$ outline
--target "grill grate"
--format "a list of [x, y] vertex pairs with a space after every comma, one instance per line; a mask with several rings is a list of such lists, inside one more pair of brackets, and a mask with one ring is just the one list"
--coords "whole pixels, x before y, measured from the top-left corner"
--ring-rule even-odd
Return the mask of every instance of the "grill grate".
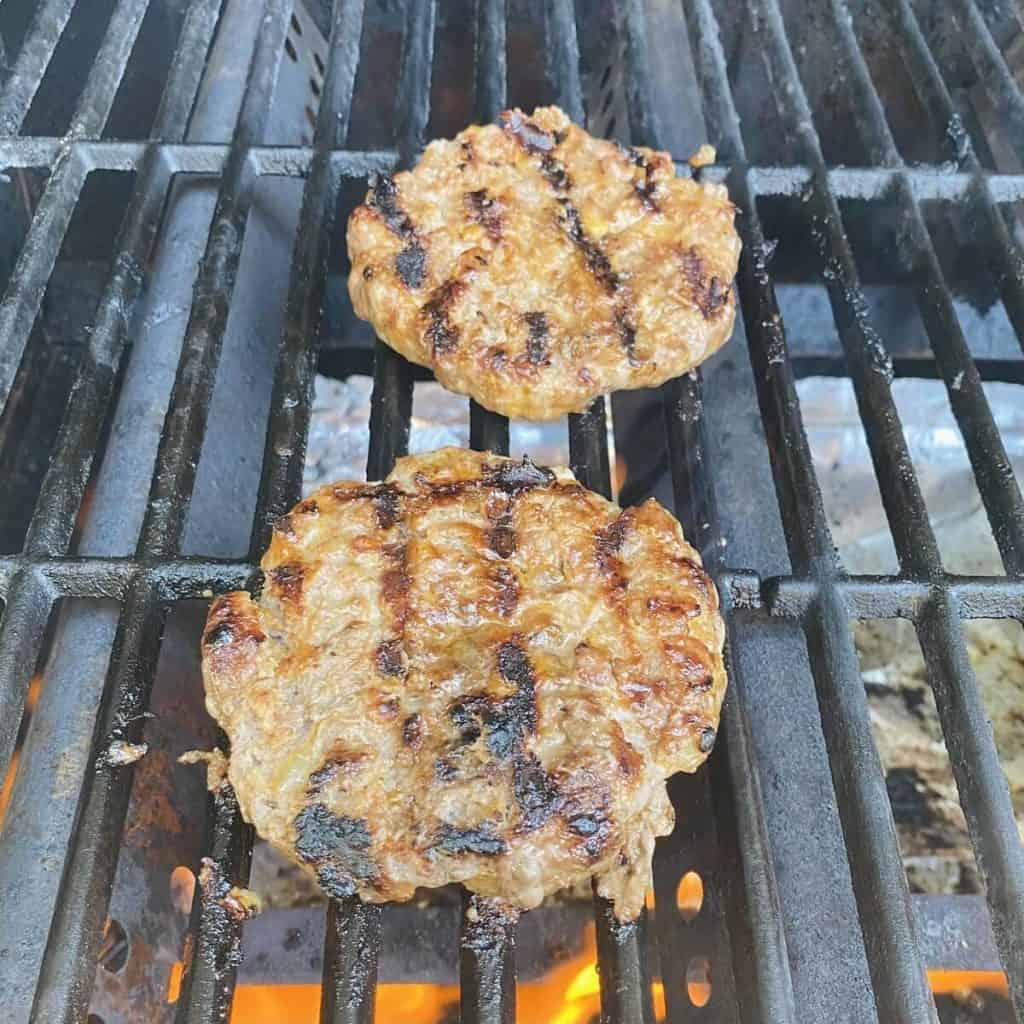
[[[657, 924], [669, 1018], [691, 1020], [683, 970], [692, 954], [713, 951], [716, 1020], [796, 1021], [797, 1001], [756, 757], [745, 712], [752, 696], [744, 615], [780, 630], [797, 623], [806, 639], [877, 1014], [880, 1020], [931, 1021], [935, 1016], [851, 632], [854, 618], [907, 618], [916, 626], [1018, 1019], [1024, 1019], [1024, 858], [1004, 775], [966, 651], [962, 619], [1024, 616], [1024, 502], [963, 333], [921, 209], [930, 200], [961, 204], [974, 215], [1016, 335], [1024, 343], [1024, 259], [999, 207], [1024, 199], [1024, 175], [988, 173], [979, 160], [909, 0], [895, 0], [888, 16], [922, 103], [947, 130], [950, 167], [909, 167], [903, 162], [844, 3], [828, 4], [870, 168], [828, 167], [778, 0], [748, 0], [781, 116], [795, 134], [799, 166], [756, 166], [748, 160], [712, 1], [688, 0], [683, 6], [707, 122], [714, 127], [723, 163], [703, 172], [730, 185], [744, 245], [738, 283], [749, 357], [792, 572], [764, 577], [725, 558], [718, 497], [729, 489], [718, 453], [708, 441], [701, 374], [690, 374], [661, 389], [676, 510], [719, 584], [730, 633], [730, 688], [719, 747], [708, 771], [672, 784], [695, 825], [658, 849], [655, 896], [671, 903], [681, 858], [690, 858], [717, 894], [697, 925], [682, 931]], [[177, 602], [255, 583], [272, 521], [298, 499], [326, 290], [330, 226], [338, 224], [343, 183], [414, 161], [427, 136], [437, 0], [408, 0], [397, 93], [397, 152], [346, 150], [364, 23], [364, 0], [335, 0], [324, 84], [311, 147], [263, 144], [291, 10], [290, 0], [268, 0], [230, 144], [184, 141], [226, 1], [191, 0], [149, 142], [102, 138], [149, 0], [118, 0], [65, 138], [19, 135], [75, 4], [70, 0], [40, 2], [0, 94], [0, 165], [51, 170], [0, 306], [0, 409], [9, 398], [60, 249], [89, 173], [133, 170], [136, 179], [112, 265], [20, 554], [0, 555], [0, 765], [7, 767], [48, 623], [60, 598], [115, 600], [120, 608], [91, 751], [57, 835], [68, 843], [56, 873], [13, 811], [0, 835], [0, 879], [5, 921], [0, 992], [13, 1021], [84, 1021], [106, 916], [133, 779], [133, 768], [106, 766], [101, 755], [110, 739], [140, 740], [168, 610]], [[270, 175], [304, 179], [253, 529], [246, 559], [198, 559], [181, 550], [250, 211], [259, 182]], [[71, 555], [72, 538], [132, 337], [128, 314], [142, 292], [174, 175], [209, 174], [220, 182], [135, 553], [129, 557]], [[835, 554], [807, 441], [757, 202], [766, 197], [801, 198], [852, 382], [901, 568], [896, 577], [848, 576]], [[1007, 575], [955, 577], [944, 570], [892, 395], [890, 358], [869, 317], [841, 203], [894, 203], [906, 228], [901, 237], [927, 334], [967, 450]], [[241, 930], [213, 896], [218, 878], [245, 884], [253, 839], [229, 791], [213, 797], [211, 882], [198, 888], [191, 919], [192, 955], [177, 1005], [181, 1024], [228, 1019]], [[328, 911], [321, 1021], [366, 1023], [373, 1015], [382, 909], [353, 901], [332, 903]], [[460, 967], [463, 1022], [511, 1022], [515, 1016], [514, 929], [481, 910], [474, 924], [464, 915]], [[614, 5], [631, 142], [662, 147], [673, 91], [654, 61], [650, 10], [644, 0], [620, 0]], [[602, 1015], [612, 1022], [653, 1021], [645, 920], [624, 927], [596, 900]], [[377, 342], [367, 477], [380, 480], [408, 447], [413, 384], [410, 364]], [[963, 38], [1019, 151], [1024, 145], [1024, 100], [975, 2], [959, 0], [953, 6]], [[506, 101], [507, 0], [478, 0], [473, 86], [475, 118], [491, 120]], [[585, 114], [574, 6], [567, 0], [545, 5], [551, 97], [579, 122]], [[569, 417], [570, 461], [583, 484], [610, 495], [605, 403], [599, 399], [586, 414]], [[472, 447], [508, 452], [509, 423], [473, 404], [470, 413]], [[27, 795], [53, 752], [26, 750], [16, 783]]]

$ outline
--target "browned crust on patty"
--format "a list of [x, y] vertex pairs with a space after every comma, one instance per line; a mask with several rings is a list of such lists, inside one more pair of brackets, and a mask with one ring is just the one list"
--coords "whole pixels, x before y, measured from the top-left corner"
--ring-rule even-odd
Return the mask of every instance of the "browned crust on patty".
[[431, 368], [441, 383], [502, 414], [545, 420], [585, 408], [595, 396], [612, 390], [656, 385], [697, 365], [730, 337], [735, 315], [732, 285], [741, 245], [733, 225], [734, 209], [723, 186], [677, 177], [669, 154], [640, 147], [628, 148], [589, 136], [554, 106], [527, 114], [507, 110], [496, 125], [470, 126], [453, 140], [431, 142], [415, 170], [379, 178], [349, 220], [350, 292], [356, 313], [371, 322], [382, 339], [413, 361]]
[[717, 594], [675, 520], [653, 501], [625, 511], [579, 486], [569, 472], [455, 448], [400, 460], [387, 482], [325, 486], [280, 520], [262, 564], [267, 583], [258, 603], [237, 592], [214, 600], [202, 642], [208, 707], [232, 740], [229, 775], [244, 813], [261, 834], [314, 870], [325, 892], [375, 901], [409, 899], [416, 887], [461, 882], [477, 892], [528, 909], [552, 892], [593, 875], [623, 919], [637, 915], [649, 884], [653, 839], [673, 826], [663, 779], [678, 770], [695, 771], [713, 745], [725, 683]]

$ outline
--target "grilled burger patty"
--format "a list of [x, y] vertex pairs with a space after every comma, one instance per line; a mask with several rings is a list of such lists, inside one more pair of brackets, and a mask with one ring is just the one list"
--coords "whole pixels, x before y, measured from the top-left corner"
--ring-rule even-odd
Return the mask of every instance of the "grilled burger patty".
[[350, 292], [357, 315], [371, 322], [380, 337], [412, 361], [431, 368], [442, 384], [501, 414], [542, 420], [585, 409], [594, 397], [616, 389], [655, 386], [697, 365], [724, 343], [731, 333], [736, 311], [731, 286], [741, 248], [725, 186], [677, 178], [669, 154], [592, 138], [556, 107], [545, 107], [528, 117], [518, 110], [504, 112], [500, 125], [470, 126], [451, 141], [431, 142], [415, 170], [379, 178], [349, 220]]
[[455, 882], [523, 909], [536, 906], [548, 894], [593, 875], [623, 920], [638, 915], [650, 882], [654, 837], [669, 832], [674, 820], [663, 779], [677, 771], [695, 771], [713, 746], [726, 681], [717, 593], [676, 521], [654, 501], [625, 511], [580, 486], [569, 471], [452, 448], [401, 459], [385, 483], [344, 483], [323, 487], [279, 520], [264, 560], [265, 586], [258, 602], [239, 591], [214, 600], [203, 637], [203, 665], [208, 707], [231, 739], [229, 775], [244, 815], [264, 836], [313, 869], [327, 894], [377, 901], [410, 899], [415, 889]]

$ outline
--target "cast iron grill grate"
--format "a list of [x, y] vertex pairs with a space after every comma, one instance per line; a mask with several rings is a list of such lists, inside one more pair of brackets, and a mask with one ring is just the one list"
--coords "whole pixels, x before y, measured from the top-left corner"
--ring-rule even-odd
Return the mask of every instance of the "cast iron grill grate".
[[[769, 167], [749, 162], [712, 0], [689, 0], [683, 5], [703, 107], [721, 162], [703, 173], [729, 185], [745, 247], [737, 284], [752, 375], [792, 572], [767, 576], [728, 561], [720, 530], [721, 454], [707, 443], [700, 373], [663, 387], [665, 433], [678, 514], [717, 580], [731, 627], [731, 691], [711, 768], [677, 790], [698, 826], [670, 855], [700, 868], [718, 891], [711, 910], [690, 930], [657, 929], [670, 1020], [696, 1019], [681, 972], [690, 956], [711, 950], [715, 987], [708, 1019], [795, 1022], [798, 1009], [758, 771], [744, 708], [752, 680], [739, 655], [740, 617], [755, 617], [769, 629], [797, 623], [806, 638], [860, 927], [878, 1018], [886, 1022], [936, 1019], [851, 632], [855, 618], [910, 618], [919, 635], [1018, 1019], [1024, 1019], [1024, 859], [1010, 798], [964, 643], [963, 618], [1024, 618], [1024, 503], [921, 210], [934, 199], [971, 209], [1017, 338], [1024, 344], [1024, 260], [1002, 208], [1024, 198], [1024, 175], [991, 173], [980, 162], [909, 0], [896, 0], [888, 17], [921, 102], [948, 129], [949, 165], [909, 166], [902, 160], [845, 5], [834, 0], [819, 14], [833, 22], [868, 166], [828, 166], [777, 0], [749, 1], [779, 113], [796, 138], [797, 164]], [[396, 101], [397, 152], [346, 149], [364, 20], [364, 0], [335, 0], [320, 105], [311, 146], [267, 146], [263, 141], [292, 9], [288, 0], [265, 0], [238, 120], [228, 144], [184, 141], [225, 2], [201, 0], [189, 4], [150, 139], [108, 140], [103, 134], [149, 1], [118, 0], [64, 138], [22, 136], [22, 126], [75, 7], [74, 0], [41, 0], [0, 92], [0, 166], [50, 171], [0, 305], [0, 405], [9, 399], [65, 233], [90, 173], [131, 170], [136, 176], [113, 261], [20, 552], [0, 556], [0, 765], [7, 767], [48, 623], [62, 598], [118, 602], [116, 636], [67, 845], [56, 867], [41, 864], [17, 817], [0, 834], [6, 953], [0, 959], [0, 1000], [13, 1021], [84, 1021], [92, 987], [134, 769], [105, 763], [102, 751], [111, 738], [139, 739], [169, 609], [176, 603], [255, 583], [272, 520], [298, 500], [326, 287], [330, 232], [339, 222], [342, 184], [415, 159], [428, 134], [437, 0], [408, 0]], [[246, 229], [259, 181], [269, 176], [304, 180], [248, 558], [194, 559], [181, 551]], [[142, 293], [172, 178], [186, 173], [214, 176], [220, 183], [135, 550], [129, 557], [72, 555], [72, 539], [132, 340], [129, 312]], [[899, 559], [898, 577], [849, 576], [835, 554], [806, 437], [757, 204], [767, 196], [803, 200]], [[915, 271], [920, 310], [1007, 574], [996, 577], [954, 576], [944, 570], [892, 395], [890, 357], [869, 319], [841, 203], [894, 204], [903, 225], [901, 255]], [[336, 1022], [372, 1020], [382, 909], [335, 901], [328, 912], [321, 1020]], [[175, 1012], [182, 1023], [226, 1020], [233, 992], [240, 927], [216, 900], [213, 885], [198, 887], [191, 918], [191, 953]], [[664, 73], [652, 58], [654, 26], [645, 0], [620, 0], [614, 5], [624, 112], [634, 144], [665, 145]], [[514, 933], [485, 914], [464, 926], [460, 962], [463, 1022], [512, 1021], [515, 1001]], [[603, 1016], [614, 1022], [653, 1020], [643, 922], [621, 927], [600, 900], [595, 907]], [[379, 480], [408, 446], [413, 382], [410, 365], [377, 343], [367, 476]], [[473, 88], [474, 116], [488, 120], [516, 96], [506, 95], [507, 14], [505, 0], [478, 0]], [[1024, 100], [973, 0], [952, 5], [972, 58], [984, 72], [1019, 153], [1024, 145]], [[585, 112], [575, 11], [570, 0], [550, 0], [545, 25], [551, 99], [581, 122]], [[217, 877], [245, 884], [253, 840], [229, 791], [219, 791], [205, 847]], [[570, 460], [581, 482], [610, 495], [604, 402], [569, 420]], [[507, 452], [509, 424], [473, 405], [472, 446]], [[29, 785], [37, 765], [26, 755], [16, 785]]]

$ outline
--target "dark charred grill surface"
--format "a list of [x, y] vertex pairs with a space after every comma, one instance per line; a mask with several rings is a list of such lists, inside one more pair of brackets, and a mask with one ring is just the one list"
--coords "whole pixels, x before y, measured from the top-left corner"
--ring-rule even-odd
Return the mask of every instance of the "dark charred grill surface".
[[[838, 873], [854, 912], [840, 940], [864, 980], [862, 1019], [933, 1021], [936, 1011], [925, 980], [921, 930], [902, 868], [850, 630], [853, 619], [902, 617], [914, 621], [986, 893], [994, 940], [1018, 1020], [1024, 1019], [1024, 860], [1006, 785], [964, 641], [964, 618], [1024, 618], [1024, 503], [983, 382], [1020, 362], [975, 360], [928, 218], [929, 203], [969, 211], [971, 240], [988, 260], [1014, 338], [1024, 344], [1024, 262], [1007, 210], [1024, 198], [1024, 175], [996, 173], [983, 135], [961, 116], [961, 83], [976, 74], [1019, 157], [1024, 148], [1024, 100], [994, 35], [994, 14], [972, 0], [950, 4], [963, 60], [954, 68], [918, 4], [896, 0], [880, 13], [920, 109], [939, 130], [942, 153], [931, 165], [906, 156], [858, 17], [834, 0], [804, 18], [800, 4], [758, 0], [744, 6], [786, 159], [763, 163], [725, 45], [736, 20], [726, 3], [688, 0], [672, 14], [645, 0], [610, 0], [586, 25], [568, 0], [545, 4], [540, 32], [547, 64], [542, 94], [523, 98], [506, 0], [474, 4], [472, 94], [465, 117], [492, 121], [504, 107], [556, 102], [577, 122], [615, 139], [642, 170], [636, 146], [674, 147], [688, 80], [670, 40], [688, 40], [698, 110], [720, 162], [698, 173], [728, 183], [745, 249], [736, 286], [745, 326], [723, 355], [739, 364], [734, 392], [695, 372], [662, 387], [665, 449], [679, 518], [718, 584], [730, 629], [730, 692], [719, 731], [700, 735], [701, 750], [716, 748], [707, 769], [672, 784], [685, 817], [655, 853], [655, 915], [623, 927], [600, 900], [595, 912], [603, 1016], [614, 1022], [652, 1021], [651, 974], [662, 978], [669, 1021], [693, 1020], [685, 979], [691, 957], [709, 956], [714, 987], [707, 1020], [832, 1020], [834, 1008], [813, 1000], [800, 976], [820, 954], [783, 927], [780, 885], [747, 711], [759, 679], [808, 663], [841, 836]], [[424, 280], [426, 250], [396, 196], [391, 174], [413, 164], [427, 137], [432, 97], [453, 95], [433, 59], [439, 18], [436, 0], [409, 0], [397, 40], [392, 149], [351, 149], [348, 133], [369, 16], [362, 0], [334, 0], [315, 132], [304, 145], [284, 146], [266, 129], [292, 9], [286, 0], [243, 5], [261, 31], [231, 70], [245, 95], [221, 140], [197, 146], [189, 132], [222, 28], [238, 0], [193, 0], [185, 5], [154, 123], [140, 138], [122, 136], [115, 123], [153, 0], [110, 1], [79, 82], [66, 124], [33, 136], [63, 53], [82, 37], [81, 2], [40, 0], [8, 39], [0, 102], [0, 165], [20, 182], [42, 167], [22, 242], [5, 273], [0, 312], [0, 446], [32, 368], [52, 276], [96, 172], [132, 172], [130, 197], [52, 449], [42, 463], [21, 550], [0, 553], [0, 769], [10, 765], [30, 684], [49, 635], [68, 628], [63, 601], [110, 610], [109, 663], [81, 758], [58, 746], [69, 719], [55, 686], [39, 708], [62, 727], [22, 749], [0, 840], [0, 993], [13, 1023], [85, 1021], [94, 982], [136, 772], [108, 755], [112, 743], [141, 741], [171, 607], [230, 589], [271, 587], [282, 601], [302, 601], [303, 574], [284, 564], [265, 582], [255, 569], [275, 523], [298, 499], [332, 250], [352, 178], [402, 244], [395, 268], [410, 289]], [[243, 248], [260, 184], [276, 176], [303, 181], [250, 545], [246, 557], [190, 557], [184, 539], [203, 446], [233, 446], [209, 417]], [[830, 362], [851, 378], [901, 571], [894, 577], [847, 576], [835, 553], [802, 423], [791, 354], [773, 280], [770, 204], [785, 201], [807, 221], [811, 278], [826, 291], [841, 349]], [[172, 388], [150, 398], [164, 416], [159, 446], [140, 487], [149, 497], [128, 555], [80, 554], [76, 543], [139, 327], [132, 315], [150, 286], [168, 194], [184, 175], [207, 175], [217, 192]], [[912, 364], [891, 356], [864, 299], [868, 273], [853, 252], [859, 238], [892, 221], [929, 347], [928, 372], [945, 383], [1006, 575], [966, 577], [946, 572], [893, 397], [892, 372]], [[341, 750], [310, 777], [300, 850], [336, 897], [327, 912], [322, 1022], [372, 1021], [382, 912], [346, 895], [368, 864], [362, 822], [330, 813], [315, 796], [346, 763]], [[228, 1020], [245, 918], [229, 894], [247, 881], [252, 839], [229, 786], [211, 794], [186, 954], [187, 970], [172, 1014], [188, 1024]], [[510, 1024], [515, 1016], [515, 920], [486, 901], [466, 900], [459, 955], [462, 1021]], [[515, 693], [492, 706], [453, 709], [468, 740], [483, 738], [516, 762], [516, 796], [534, 824], [553, 812], [549, 782], [520, 748], [532, 704], [530, 661], [510, 642], [497, 667]], [[413, 384], [411, 365], [377, 342], [367, 478], [380, 481], [407, 449]], [[853, 116], [844, 160], [813, 102], [799, 35], [812, 23], [827, 26]], [[569, 420], [570, 464], [583, 486], [611, 495], [604, 399]], [[593, 275], [617, 298], [621, 344], [632, 346], [627, 283], [617, 280], [568, 202], [561, 225]], [[508, 125], [557, 195], [568, 187], [553, 137], [524, 121]], [[496, 506], [489, 523], [496, 601], [511, 614], [518, 596], [501, 563], [513, 554], [507, 508]], [[679, 252], [678, 269], [711, 319], [726, 301], [728, 283], [707, 276], [696, 253]], [[471, 446], [507, 453], [508, 421], [471, 405]], [[690, 924], [674, 917], [676, 883], [689, 867], [704, 878], [705, 906]], [[458, 281], [433, 294], [426, 313], [436, 348], [459, 345], [445, 313]], [[444, 850], [499, 853], [501, 840], [480, 828], [436, 835]], [[540, 311], [522, 319], [527, 364], [545, 365], [549, 325]], [[499, 245], [503, 220], [492, 195], [467, 193], [466, 210]], [[580, 61], [580, 41], [606, 19], [615, 40], [607, 66]], [[602, 538], [597, 551], [613, 593], [626, 515]], [[741, 510], [724, 504], [752, 454], [771, 465], [767, 487], [744, 478]], [[398, 680], [405, 669], [401, 635], [376, 650], [379, 672]], [[380, 487], [371, 492], [382, 531], [402, 520], [398, 496]], [[582, 842], [601, 843], [601, 817], [559, 809]], [[508, 499], [543, 481], [523, 463], [497, 485]], [[205, 638], [210, 647], [233, 640], [238, 624], [225, 617]], [[645, 176], [635, 187], [638, 202], [656, 216], [659, 196]], [[412, 715], [401, 724], [403, 744], [422, 742], [422, 724]], [[756, 554], [773, 543], [787, 554], [766, 571]], [[395, 548], [392, 593], [400, 606], [404, 563]], [[47, 789], [55, 757], [67, 753], [69, 773]], [[438, 780], [457, 769], [439, 759]]]

